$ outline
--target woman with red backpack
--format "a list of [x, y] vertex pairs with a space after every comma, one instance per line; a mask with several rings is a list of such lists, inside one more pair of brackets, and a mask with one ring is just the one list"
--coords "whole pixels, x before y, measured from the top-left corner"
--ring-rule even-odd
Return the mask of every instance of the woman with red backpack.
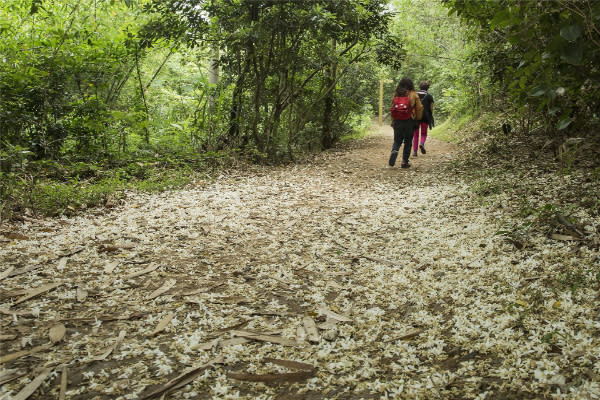
[[415, 126], [422, 117], [423, 107], [417, 93], [415, 92], [414, 85], [411, 78], [402, 78], [395, 91], [391, 109], [392, 124], [394, 131], [394, 141], [391, 154], [389, 161], [389, 166], [394, 167], [400, 147], [404, 143], [402, 158], [401, 168], [406, 168], [410, 167], [409, 160]]

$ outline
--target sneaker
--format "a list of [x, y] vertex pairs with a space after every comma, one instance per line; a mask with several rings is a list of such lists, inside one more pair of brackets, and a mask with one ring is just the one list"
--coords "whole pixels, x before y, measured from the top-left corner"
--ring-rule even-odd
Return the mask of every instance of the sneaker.
[[401, 166], [401, 168], [409, 168], [410, 166], [410, 164], [408, 163], [402, 163]]
[[418, 156], [418, 152], [416, 151], [414, 151], [413, 154], [414, 157], [417, 157]]
[[419, 147], [421, 151], [422, 154], [426, 154], [426, 151], [424, 147], [424, 144], [420, 144]]

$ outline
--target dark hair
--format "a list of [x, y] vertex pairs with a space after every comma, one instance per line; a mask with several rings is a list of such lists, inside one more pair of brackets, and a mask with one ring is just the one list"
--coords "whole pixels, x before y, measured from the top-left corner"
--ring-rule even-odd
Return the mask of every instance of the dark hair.
[[413, 81], [409, 78], [405, 77], [403, 78], [402, 78], [395, 91], [395, 97], [404, 97], [406, 96], [408, 91], [415, 91]]
[[429, 89], [430, 85], [430, 83], [426, 81], [421, 81], [419, 85], [420, 89], [425, 91]]

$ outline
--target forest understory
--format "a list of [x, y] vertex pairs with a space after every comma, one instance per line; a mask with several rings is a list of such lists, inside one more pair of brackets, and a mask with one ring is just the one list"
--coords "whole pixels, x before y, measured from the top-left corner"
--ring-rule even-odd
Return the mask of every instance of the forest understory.
[[89, 209], [72, 217], [32, 218], [0, 228], [0, 399], [205, 399], [346, 399], [391, 398], [414, 399], [583, 399], [600, 398], [600, 222], [597, 167], [558, 164], [548, 149], [531, 151], [517, 139], [469, 149], [429, 138], [426, 153], [412, 159], [409, 170], [386, 167], [392, 139], [388, 125], [362, 140], [348, 142], [307, 161], [283, 167], [264, 166], [224, 171], [215, 181], [196, 180], [184, 190], [156, 194], [128, 193], [118, 205]]

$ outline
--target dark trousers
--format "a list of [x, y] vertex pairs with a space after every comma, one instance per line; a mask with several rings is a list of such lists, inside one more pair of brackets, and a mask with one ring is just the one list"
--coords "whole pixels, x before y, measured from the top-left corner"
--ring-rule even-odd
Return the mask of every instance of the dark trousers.
[[402, 143], [404, 143], [404, 146], [402, 154], [402, 163], [404, 164], [408, 163], [412, 144], [415, 121], [411, 119], [407, 120], [393, 120], [394, 137], [394, 141], [389, 161], [389, 166], [394, 166]]

